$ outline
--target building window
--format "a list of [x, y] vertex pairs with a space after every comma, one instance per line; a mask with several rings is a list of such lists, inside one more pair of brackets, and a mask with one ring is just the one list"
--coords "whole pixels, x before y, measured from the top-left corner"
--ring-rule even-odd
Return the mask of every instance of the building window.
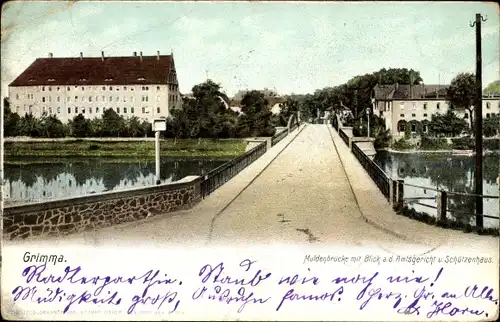
[[18, 106], [16, 106], [16, 113], [19, 113], [20, 107]]
[[131, 107], [131, 113], [134, 114], [134, 107]]
[[157, 86], [157, 90], [160, 90], [160, 86]]
[[60, 97], [58, 95], [57, 100], [57, 102], [60, 102]]
[[71, 114], [71, 109], [72, 108], [68, 107], [68, 114]]
[[117, 95], [116, 97], [116, 101], [118, 102], [119, 101], [119, 97]]
[[126, 102], [126, 97], [124, 95], [123, 100], [123, 102]]
[[70, 87], [68, 85], [67, 90], [68, 91], [70, 91]]
[[416, 114], [414, 113], [412, 113], [412, 117], [416, 117]]
[[423, 116], [426, 117], [429, 115], [426, 113], [424, 113]]
[[79, 100], [78, 99], [78, 96], [75, 96], [75, 101]]
[[400, 114], [400, 117], [404, 118], [406, 116], [404, 114]]
[[43, 85], [42, 87], [42, 91], [45, 91], [45, 87]]
[[147, 92], [149, 89], [149, 87], [147, 86], [145, 88]]
[[106, 89], [105, 85], [104, 87], [103, 85], [102, 90], [105, 91]]
[[133, 87], [129, 90], [134, 91], [134, 88]]
[[160, 107], [157, 107], [157, 112], [159, 115], [160, 111]]
[[145, 114], [146, 112], [146, 108], [144, 107], [142, 107], [142, 113]]
[[16, 99], [19, 100], [19, 94], [16, 94]]
[[61, 90], [60, 89], [60, 87], [57, 87], [57, 91]]
[[428, 125], [423, 125], [423, 132], [427, 133], [428, 131]]
[[82, 108], [82, 114], [85, 114], [85, 108]]
[[84, 102], [85, 101], [85, 97], [83, 96], [82, 95], [81, 101]]
[[52, 107], [49, 107], [49, 114], [52, 114]]
[[121, 108], [117, 107], [117, 113], [120, 113], [120, 109]]
[[81, 89], [82, 89], [83, 92], [84, 90], [84, 86], [83, 85]]
[[78, 114], [78, 107], [75, 107], [75, 114]]
[[46, 101], [44, 96], [43, 98], [42, 96], [42, 102], [45, 102]]
[[103, 103], [105, 100], [105, 96], [103, 94], [102, 99]]
[[127, 111], [127, 108], [125, 106], [123, 111], [126, 115]]
[[405, 121], [399, 121], [398, 124], [398, 131], [401, 132], [405, 132], [406, 126], [406, 125]]
[[57, 107], [57, 113], [60, 114], [60, 109], [61, 111], [60, 107]]
[[92, 100], [92, 97], [90, 95], [89, 97], [89, 102], [93, 101]]
[[89, 107], [89, 114], [92, 114], [92, 107]]
[[109, 101], [112, 102], [112, 96], [109, 96]]
[[411, 130], [414, 134], [416, 131], [416, 126], [417, 125], [413, 124], [411, 126]]
[[437, 103], [437, 104], [436, 108], [439, 109], [440, 109], [440, 103]]
[[126, 91], [127, 89], [126, 85], [125, 87], [124, 85], [123, 90]]
[[491, 105], [490, 102], [487, 102], [486, 104], [486, 108], [489, 109], [490, 109]]
[[427, 108], [427, 103], [424, 103], [423, 105], [423, 109], [426, 110]]
[[486, 118], [490, 118], [490, 113], [487, 113], [486, 116]]
[[96, 103], [98, 100], [98, 96], [95, 97]]
[[43, 106], [42, 111], [43, 114], [47, 113], [46, 112], [46, 108], [47, 107]]
[[109, 90], [112, 91], [112, 87], [110, 85]]
[[99, 111], [99, 107], [96, 107], [96, 113], [100, 112]]
[[117, 91], [119, 91], [119, 87], [117, 85], [116, 90]]

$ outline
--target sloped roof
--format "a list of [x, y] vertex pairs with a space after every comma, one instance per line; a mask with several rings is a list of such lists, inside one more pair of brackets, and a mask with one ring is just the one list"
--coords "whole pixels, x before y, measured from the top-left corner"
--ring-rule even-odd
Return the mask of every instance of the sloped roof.
[[142, 56], [142, 61], [140, 56], [122, 57], [103, 57], [51, 58], [38, 58], [20, 75], [8, 86], [56, 85], [87, 85], [142, 84], [167, 84], [171, 70], [174, 68], [173, 55], [160, 55], [158, 56]]
[[[447, 93], [448, 85], [435, 85], [419, 84], [411, 86], [407, 84], [403, 85], [394, 84], [388, 85], [379, 85], [377, 84], [374, 88], [375, 99], [380, 100], [405, 99], [409, 99], [436, 98], [445, 98]], [[413, 93], [413, 96], [410, 95], [410, 89]], [[437, 92], [438, 96], [435, 96]]]

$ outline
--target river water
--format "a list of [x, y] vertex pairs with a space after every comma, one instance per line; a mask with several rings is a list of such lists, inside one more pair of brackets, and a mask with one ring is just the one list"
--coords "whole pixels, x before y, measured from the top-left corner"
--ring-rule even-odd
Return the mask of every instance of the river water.
[[[4, 167], [6, 184], [6, 195], [5, 205], [38, 202], [80, 196], [109, 191], [117, 191], [154, 185], [155, 177], [155, 161], [128, 160], [109, 158], [95, 158], [33, 159], [23, 158], [21, 159], [8, 159]], [[226, 160], [167, 159], [162, 160], [160, 171], [162, 183], [177, 181], [188, 175], [203, 175], [227, 161]], [[15, 164], [13, 161], [22, 162], [22, 164]]]
[[[385, 151], [379, 151], [374, 160], [392, 179], [403, 179], [405, 183], [453, 192], [474, 193], [475, 156], [455, 156], [450, 153], [393, 153]], [[475, 197], [455, 195], [449, 195], [448, 207], [451, 211], [447, 217], [473, 224], [475, 223]], [[499, 161], [500, 153], [494, 153], [483, 156], [483, 195], [499, 196], [499, 186], [496, 182], [499, 172]], [[404, 186], [404, 198], [422, 198], [408, 204], [416, 210], [435, 216], [437, 210], [430, 207], [436, 206], [435, 197], [437, 192], [426, 189]], [[483, 213], [488, 216], [499, 217], [499, 199], [485, 198], [483, 202]], [[491, 218], [484, 218], [484, 227], [498, 227], [500, 220]], [[421, 204], [432, 206], [427, 207]]]

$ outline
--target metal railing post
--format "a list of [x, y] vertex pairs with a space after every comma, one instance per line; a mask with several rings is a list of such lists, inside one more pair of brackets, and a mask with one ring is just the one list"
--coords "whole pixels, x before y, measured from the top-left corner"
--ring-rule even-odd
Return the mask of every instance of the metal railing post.
[[403, 201], [404, 195], [404, 180], [399, 179], [398, 181], [397, 179], [397, 210], [402, 210], [404, 206], [404, 199]]
[[446, 191], [442, 190], [441, 191], [440, 190], [436, 196], [437, 212], [437, 214], [436, 219], [437, 223], [442, 223], [446, 221], [447, 205], [447, 195]]

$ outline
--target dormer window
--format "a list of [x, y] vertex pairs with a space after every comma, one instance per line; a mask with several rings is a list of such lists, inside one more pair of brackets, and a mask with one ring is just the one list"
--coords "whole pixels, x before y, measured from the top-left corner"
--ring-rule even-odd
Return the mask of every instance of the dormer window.
[[80, 81], [86, 82], [88, 80], [85, 78], [81, 78]]
[[106, 78], [105, 81], [111, 81], [114, 79], [112, 78]]
[[34, 82], [36, 80], [32, 78], [28, 80], [30, 81], [28, 82]]
[[146, 79], [142, 77], [140, 77], [136, 80], [143, 81]]
[[56, 80], [52, 78], [51, 78], [47, 80], [50, 82], [54, 82]]

